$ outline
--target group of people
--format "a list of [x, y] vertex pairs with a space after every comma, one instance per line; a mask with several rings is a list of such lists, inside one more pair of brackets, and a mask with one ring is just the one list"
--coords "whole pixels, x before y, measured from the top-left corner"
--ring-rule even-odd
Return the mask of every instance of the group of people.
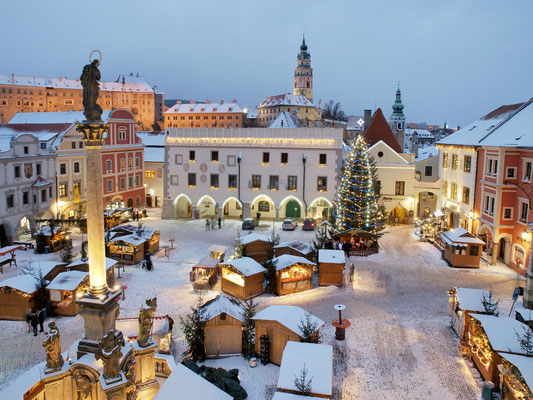
[[206, 231], [210, 230], [214, 230], [217, 229], [217, 225], [220, 230], [222, 225], [222, 221], [221, 217], [216, 218], [218, 219], [212, 218], [210, 218], [206, 219]]
[[46, 310], [44, 307], [43, 309], [37, 310], [28, 309], [26, 316], [26, 320], [28, 327], [28, 333], [33, 332], [35, 337], [37, 336], [38, 328], [39, 326], [39, 332], [44, 332], [43, 325], [46, 318]]
[[350, 255], [350, 249], [358, 249], [365, 250], [371, 247], [371, 243], [370, 239], [364, 240], [366, 239], [361, 238], [357, 240], [352, 237], [350, 241], [341, 241], [336, 239], [334, 240], [328, 240], [325, 245], [325, 249], [343, 250], [347, 257], [351, 256]]

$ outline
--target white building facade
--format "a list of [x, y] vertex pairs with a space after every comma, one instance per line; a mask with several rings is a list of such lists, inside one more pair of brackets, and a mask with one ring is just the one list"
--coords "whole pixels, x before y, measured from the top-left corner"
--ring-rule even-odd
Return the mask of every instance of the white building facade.
[[333, 203], [341, 174], [342, 147], [343, 129], [278, 129], [260, 128], [238, 129], [172, 129], [167, 129], [165, 156], [163, 218], [239, 218], [258, 217], [268, 219], [281, 219], [289, 216], [297, 218], [327, 218], [332, 212]]

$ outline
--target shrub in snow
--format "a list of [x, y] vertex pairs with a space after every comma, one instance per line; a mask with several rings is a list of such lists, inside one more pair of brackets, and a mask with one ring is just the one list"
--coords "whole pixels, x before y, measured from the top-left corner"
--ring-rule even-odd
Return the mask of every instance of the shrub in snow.
[[244, 319], [244, 327], [242, 341], [242, 351], [243, 355], [247, 360], [254, 356], [255, 352], [255, 322], [252, 318], [254, 317], [257, 312], [257, 304], [252, 299], [241, 302], [244, 309], [243, 313]]
[[73, 247], [72, 242], [71, 240], [67, 240], [65, 248], [61, 251], [60, 256], [62, 262], [69, 264], [73, 261], [74, 256], [73, 251]]
[[533, 332], [528, 326], [524, 325], [523, 327], [522, 325], [522, 332], [517, 332], [515, 329], [515, 333], [520, 344], [521, 349], [528, 355], [533, 355]]
[[310, 394], [312, 390], [312, 381], [313, 377], [308, 377], [309, 372], [304, 363], [303, 369], [300, 372], [299, 376], [295, 376], [294, 383], [296, 388], [299, 392], [301, 394], [305, 396], [306, 396]]
[[499, 315], [499, 311], [498, 307], [499, 301], [494, 299], [491, 292], [488, 292], [488, 294], [483, 293], [482, 301], [482, 305], [484, 306], [486, 312], [489, 314], [497, 316]]
[[319, 343], [320, 338], [318, 333], [316, 334], [318, 327], [318, 322], [313, 320], [310, 313], [307, 311], [305, 319], [301, 319], [298, 328], [301, 330], [302, 336], [301, 342], [312, 343]]
[[201, 294], [198, 297], [197, 305], [192, 307], [190, 313], [186, 314], [185, 318], [180, 317], [180, 324], [185, 336], [187, 343], [187, 350], [184, 355], [195, 361], [202, 361], [206, 359], [204, 340], [205, 325], [207, 321], [206, 310], [202, 306], [203, 301]]

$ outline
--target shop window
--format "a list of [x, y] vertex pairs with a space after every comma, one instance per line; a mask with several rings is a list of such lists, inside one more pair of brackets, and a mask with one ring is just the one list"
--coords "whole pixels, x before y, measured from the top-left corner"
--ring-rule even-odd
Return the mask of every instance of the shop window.
[[470, 248], [469, 255], [472, 256], [478, 256], [479, 254], [479, 246], [475, 246], [471, 245]]
[[258, 206], [258, 211], [261, 212], [269, 212], [270, 210], [270, 206], [269, 202], [265, 201], [259, 201]]

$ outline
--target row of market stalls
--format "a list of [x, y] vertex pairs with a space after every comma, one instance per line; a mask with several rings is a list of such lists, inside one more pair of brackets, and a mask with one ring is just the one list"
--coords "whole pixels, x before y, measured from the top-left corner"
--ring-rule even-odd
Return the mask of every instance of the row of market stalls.
[[533, 312], [518, 306], [515, 310], [516, 319], [500, 315], [493, 315], [499, 313], [489, 299], [490, 295], [488, 291], [465, 288], [455, 288], [450, 291], [450, 298], [449, 302], [452, 319], [452, 326], [461, 340], [460, 353], [469, 357], [485, 380], [494, 384], [495, 388], [501, 392], [501, 400], [507, 400], [529, 399], [533, 398], [533, 333], [528, 325], [533, 318]]

